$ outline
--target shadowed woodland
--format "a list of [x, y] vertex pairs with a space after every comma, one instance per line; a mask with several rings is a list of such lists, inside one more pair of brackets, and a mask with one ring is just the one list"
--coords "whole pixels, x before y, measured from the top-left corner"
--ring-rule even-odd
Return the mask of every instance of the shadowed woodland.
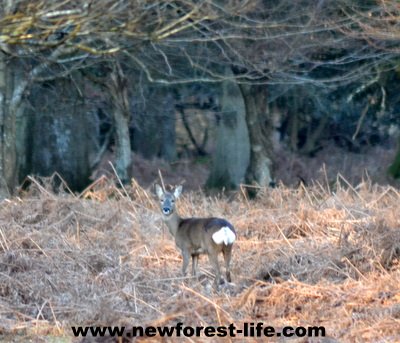
[[[288, 325], [324, 325], [332, 342], [400, 341], [399, 255], [400, 99], [400, 8], [397, 0], [204, 1], [54, 1], [0, 0], [0, 341], [81, 341], [72, 338], [71, 325], [171, 325], [183, 320], [186, 325], [212, 325], [263, 321], [278, 328]], [[183, 279], [179, 274], [181, 258], [159, 217], [152, 187], [156, 181], [170, 185], [183, 184], [185, 191], [178, 208], [183, 216], [217, 216], [230, 219], [238, 233], [232, 260], [232, 281], [218, 292], [210, 288], [212, 269], [201, 258], [199, 279]]]
[[[264, 187], [281, 182], [287, 185], [308, 184], [318, 177], [307, 172], [308, 158], [318, 157], [320, 170], [326, 156], [349, 156], [352, 162], [359, 154], [367, 159], [377, 147], [382, 149], [381, 171], [370, 176], [376, 182], [393, 182], [399, 175], [399, 154], [396, 150], [399, 120], [399, 69], [398, 65], [399, 9], [396, 1], [296, 1], [232, 1], [225, 3], [207, 1], [179, 2], [115, 1], [104, 0], [79, 4], [69, 0], [61, 3], [50, 0], [38, 3], [5, 0], [1, 6], [0, 39], [1, 144], [0, 175], [2, 197], [11, 196], [28, 175], [50, 176], [56, 171], [73, 190], [81, 191], [99, 175], [112, 171], [107, 162], [111, 161], [119, 178], [125, 183], [140, 173], [142, 161], [157, 159], [178, 165], [184, 163], [204, 164], [208, 172], [199, 185], [212, 189], [238, 189], [240, 184]], [[334, 171], [333, 182], [338, 171], [358, 183], [369, 166], [361, 163], [349, 174], [349, 166], [330, 163]]]

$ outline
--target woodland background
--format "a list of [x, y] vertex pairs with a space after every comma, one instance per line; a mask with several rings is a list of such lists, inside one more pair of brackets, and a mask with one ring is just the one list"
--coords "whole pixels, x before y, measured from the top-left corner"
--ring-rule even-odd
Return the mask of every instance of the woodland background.
[[[262, 187], [282, 182], [288, 185], [307, 184], [324, 174], [325, 163], [330, 183], [340, 171], [354, 184], [361, 181], [366, 172], [376, 182], [391, 182], [400, 175], [400, 154], [395, 151], [399, 133], [399, 70], [400, 7], [396, 0], [362, 1], [207, 1], [57, 1], [49, 0], [37, 2], [3, 0], [0, 9], [0, 178], [2, 197], [8, 197], [29, 175], [50, 176], [56, 171], [73, 190], [82, 190], [100, 174], [111, 172], [110, 161], [122, 182], [127, 183], [133, 175], [146, 185], [154, 181], [161, 166], [172, 176], [184, 170], [199, 171], [199, 181], [190, 187], [205, 186], [220, 189], [236, 189], [240, 183]], [[145, 161], [157, 161], [147, 171], [140, 172], [150, 164]]]

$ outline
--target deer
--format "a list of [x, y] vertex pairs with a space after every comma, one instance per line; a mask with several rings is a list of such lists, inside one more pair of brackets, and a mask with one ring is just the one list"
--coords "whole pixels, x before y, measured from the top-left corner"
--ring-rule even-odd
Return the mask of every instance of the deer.
[[197, 273], [199, 255], [206, 254], [215, 272], [214, 286], [217, 290], [221, 282], [221, 274], [218, 260], [218, 256], [221, 252], [224, 258], [226, 273], [226, 281], [231, 282], [230, 264], [233, 244], [236, 239], [236, 232], [232, 224], [225, 219], [212, 217], [206, 218], [181, 218], [176, 209], [176, 201], [182, 193], [182, 185], [177, 186], [172, 192], [164, 191], [160, 185], [155, 185], [156, 194], [160, 202], [160, 207], [164, 222], [175, 239], [176, 246], [180, 249], [183, 261], [182, 268], [182, 273], [185, 278], [190, 257], [192, 258], [192, 274], [194, 278]]

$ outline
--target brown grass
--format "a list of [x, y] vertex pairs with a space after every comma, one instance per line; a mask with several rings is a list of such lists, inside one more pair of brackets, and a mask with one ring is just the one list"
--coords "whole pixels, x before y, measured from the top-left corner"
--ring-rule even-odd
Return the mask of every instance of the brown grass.
[[[79, 196], [62, 190], [56, 195], [47, 183], [32, 178], [29, 190], [17, 197], [3, 201], [0, 205], [0, 333], [4, 341], [24, 342], [31, 338], [34, 342], [79, 342], [72, 338], [71, 325], [173, 325], [181, 320], [186, 325], [241, 325], [245, 322], [263, 322], [278, 329], [286, 325], [299, 326], [325, 326], [331, 342], [379, 342], [400, 341], [400, 246], [399, 191], [391, 186], [375, 186], [366, 181], [355, 188], [339, 177], [334, 190], [317, 184], [311, 187], [265, 189], [254, 202], [244, 198], [241, 192], [228, 199], [224, 197], [209, 197], [199, 192], [186, 192], [178, 205], [183, 216], [224, 216], [234, 224], [239, 234], [233, 257], [233, 284], [223, 286], [219, 292], [212, 290], [212, 270], [204, 256], [200, 261], [201, 275], [198, 279], [184, 279], [180, 277], [181, 259], [168, 232], [164, 229], [151, 192], [142, 188], [135, 182], [128, 188], [118, 188], [109, 179], [101, 178]], [[296, 342], [319, 342], [299, 338]], [[202, 341], [192, 338], [187, 341]]]

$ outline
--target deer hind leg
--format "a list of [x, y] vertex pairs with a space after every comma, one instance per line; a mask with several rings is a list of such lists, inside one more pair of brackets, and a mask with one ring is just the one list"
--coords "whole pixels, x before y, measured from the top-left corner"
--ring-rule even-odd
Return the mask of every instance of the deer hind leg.
[[195, 276], [196, 276], [197, 271], [198, 263], [199, 256], [197, 255], [192, 255], [192, 275]]
[[216, 251], [211, 251], [213, 252], [209, 252], [208, 256], [210, 263], [214, 269], [215, 271], [215, 283], [214, 283], [216, 290], [219, 287], [221, 279], [220, 269], [218, 261], [218, 255]]
[[225, 263], [226, 271], [226, 277], [228, 282], [232, 282], [231, 281], [230, 264], [232, 252], [232, 245], [228, 245], [224, 247], [223, 252], [224, 259]]

